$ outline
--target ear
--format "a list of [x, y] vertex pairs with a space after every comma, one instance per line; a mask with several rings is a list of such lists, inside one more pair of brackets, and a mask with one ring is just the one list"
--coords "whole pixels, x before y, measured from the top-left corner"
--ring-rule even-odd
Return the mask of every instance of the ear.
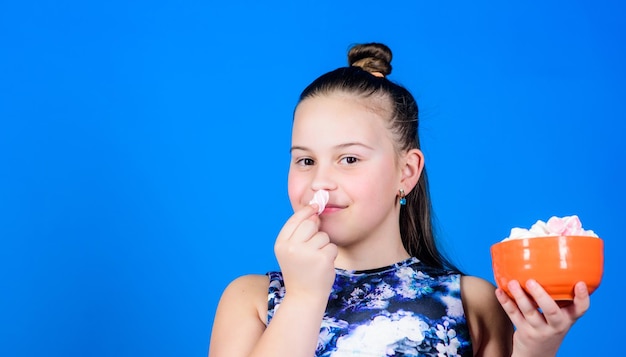
[[424, 156], [422, 152], [418, 149], [411, 149], [406, 152], [401, 163], [402, 163], [401, 172], [401, 188], [405, 190], [406, 194], [407, 194], [416, 186], [421, 175], [424, 167]]

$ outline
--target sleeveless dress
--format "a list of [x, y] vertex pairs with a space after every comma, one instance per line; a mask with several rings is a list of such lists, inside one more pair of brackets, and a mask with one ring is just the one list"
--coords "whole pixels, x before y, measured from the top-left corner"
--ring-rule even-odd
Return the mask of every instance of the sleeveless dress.
[[[395, 264], [377, 269], [361, 271], [336, 270], [336, 276], [321, 327], [315, 357], [376, 357], [393, 356], [397, 357], [422, 356], [472, 356], [472, 345], [460, 296], [460, 275], [452, 272], [427, 266], [414, 257]], [[281, 272], [267, 272], [270, 279], [268, 299], [268, 325], [286, 293]]]

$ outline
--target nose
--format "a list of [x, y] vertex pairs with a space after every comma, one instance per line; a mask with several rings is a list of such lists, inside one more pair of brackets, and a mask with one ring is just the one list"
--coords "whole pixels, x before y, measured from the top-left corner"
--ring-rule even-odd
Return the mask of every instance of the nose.
[[337, 185], [336, 180], [336, 173], [331, 164], [323, 164], [319, 163], [316, 167], [314, 176], [311, 185], [311, 190], [315, 191], [323, 189], [328, 191], [336, 189]]

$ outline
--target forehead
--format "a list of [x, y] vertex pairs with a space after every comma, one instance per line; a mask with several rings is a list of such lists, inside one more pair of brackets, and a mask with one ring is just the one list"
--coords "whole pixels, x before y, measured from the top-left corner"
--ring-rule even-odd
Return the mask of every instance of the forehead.
[[345, 140], [356, 139], [362, 139], [379, 140], [383, 137], [388, 138], [387, 120], [383, 102], [372, 98], [364, 99], [352, 95], [339, 93], [331, 95], [325, 95], [308, 98], [299, 103], [294, 115], [293, 132], [293, 140], [302, 139], [308, 136], [327, 135], [342, 136]]

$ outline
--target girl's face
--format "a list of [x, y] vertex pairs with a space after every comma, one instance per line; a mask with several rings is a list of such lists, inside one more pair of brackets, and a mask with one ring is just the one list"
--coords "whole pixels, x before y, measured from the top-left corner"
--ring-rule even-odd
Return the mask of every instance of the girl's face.
[[292, 135], [291, 161], [288, 178], [288, 192], [292, 207], [296, 210], [308, 204], [317, 190], [323, 189], [329, 191], [330, 198], [325, 210], [320, 216], [321, 221], [320, 230], [328, 234], [332, 242], [341, 246], [347, 246], [373, 239], [388, 239], [399, 238], [397, 193], [401, 186], [402, 171], [399, 166], [390, 131], [386, 127], [386, 119], [381, 116], [384, 111], [375, 111], [365, 106], [362, 100], [347, 94], [334, 94], [302, 100], [295, 112]]

